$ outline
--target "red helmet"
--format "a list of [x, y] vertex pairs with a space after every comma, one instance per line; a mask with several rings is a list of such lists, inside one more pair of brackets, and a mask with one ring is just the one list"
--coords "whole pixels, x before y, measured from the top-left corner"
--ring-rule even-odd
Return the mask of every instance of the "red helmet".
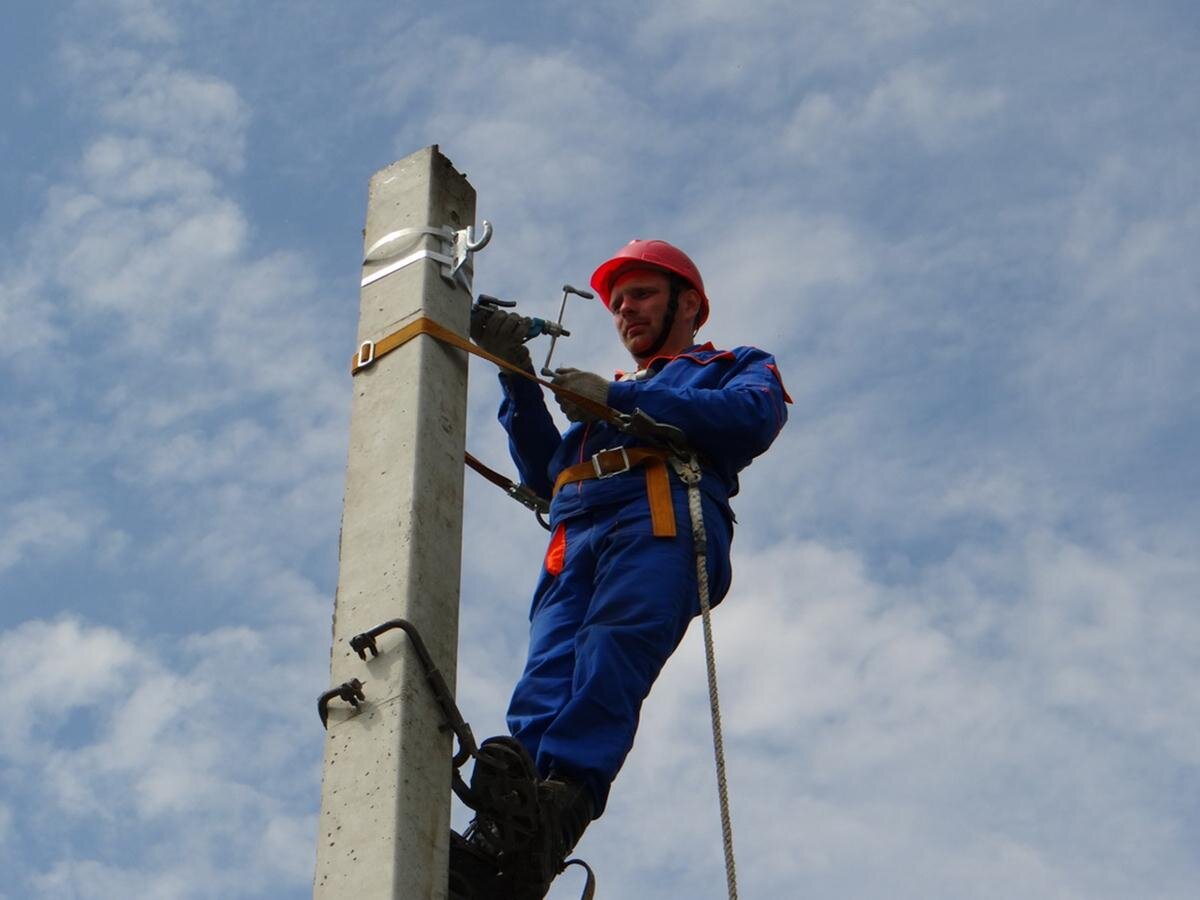
[[610, 294], [613, 283], [622, 271], [638, 267], [638, 263], [646, 263], [648, 267], [662, 269], [682, 277], [699, 293], [701, 301], [698, 317], [697, 328], [708, 319], [709, 304], [700, 273], [693, 261], [680, 249], [662, 240], [644, 240], [634, 239], [624, 246], [611, 258], [599, 266], [593, 274], [590, 283], [592, 287], [600, 296], [606, 307], [610, 307]]

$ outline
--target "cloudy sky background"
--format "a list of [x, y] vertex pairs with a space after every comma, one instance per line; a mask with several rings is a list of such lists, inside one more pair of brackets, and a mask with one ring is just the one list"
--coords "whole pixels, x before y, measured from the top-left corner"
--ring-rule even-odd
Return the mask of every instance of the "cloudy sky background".
[[[742, 896], [831, 898], [1186, 898], [1200, 880], [1200, 584], [1198, 441], [1200, 14], [1193, 3], [921, 0], [483, 4], [84, 0], [10, 9], [0, 47], [0, 653], [0, 898], [300, 898], [310, 894], [323, 737], [313, 704], [326, 682], [347, 426], [366, 182], [373, 170], [434, 142], [469, 176], [497, 236], [477, 260], [477, 290], [517, 298], [528, 314], [554, 315], [563, 281], [583, 284], [596, 263], [630, 237], [664, 237], [686, 247], [702, 267], [714, 304], [706, 338], [775, 351], [795, 404], [785, 433], [742, 479], [733, 590], [716, 623]], [[604, 898], [722, 898], [725, 894], [698, 626], [655, 688], [635, 752], [580, 851], [598, 868]], [[525, 614], [545, 535], [520, 508], [468, 473], [458, 699], [479, 735], [495, 733], [524, 648]], [[575, 304], [560, 361], [605, 372], [625, 364], [601, 308]], [[470, 447], [505, 469], [492, 372], [472, 361]], [[566, 875], [551, 897], [578, 896], [578, 876]]]

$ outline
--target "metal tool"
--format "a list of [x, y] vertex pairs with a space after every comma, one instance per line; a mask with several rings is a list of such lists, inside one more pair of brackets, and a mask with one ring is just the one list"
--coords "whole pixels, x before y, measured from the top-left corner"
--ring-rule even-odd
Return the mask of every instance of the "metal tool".
[[[551, 322], [539, 317], [528, 317], [530, 324], [529, 329], [524, 340], [528, 341], [541, 334], [548, 334], [555, 338], [559, 336], [569, 336], [570, 332], [563, 328], [560, 323]], [[492, 309], [511, 308], [516, 307], [516, 301], [504, 300], [490, 295], [480, 294], [475, 304], [476, 308]]]
[[[572, 294], [587, 299], [594, 299], [595, 295], [590, 292], [576, 288], [569, 284], [563, 284], [563, 296], [556, 324], [561, 331], [567, 298]], [[543, 376], [553, 376], [553, 370], [549, 366], [555, 347], [558, 335], [551, 332], [551, 344], [544, 364], [540, 371]]]

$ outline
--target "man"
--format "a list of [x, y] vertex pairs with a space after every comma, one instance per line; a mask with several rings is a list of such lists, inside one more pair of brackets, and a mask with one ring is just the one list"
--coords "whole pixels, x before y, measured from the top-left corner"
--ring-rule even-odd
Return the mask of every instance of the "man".
[[[642, 702], [699, 608], [695, 549], [692, 540], [686, 488], [664, 463], [668, 454], [646, 438], [636, 437], [593, 415], [595, 408], [560, 397], [559, 405], [573, 424], [560, 435], [534, 382], [501, 373], [503, 395], [499, 415], [523, 482], [542, 496], [553, 497], [550, 510], [551, 540], [532, 602], [529, 659], [512, 696], [507, 719], [517, 753], [527, 754], [537, 772], [535, 854], [541, 867], [526, 895], [540, 898], [588, 823], [603, 812], [611, 785], [633, 743]], [[730, 585], [729, 553], [733, 519], [728, 500], [738, 489], [738, 472], [771, 444], [786, 420], [787, 397], [771, 355], [747, 346], [728, 351], [694, 343], [694, 335], [708, 317], [709, 303], [699, 271], [688, 255], [665, 241], [635, 239], [597, 269], [590, 282], [611, 313], [618, 336], [638, 368], [613, 380], [570, 368], [556, 369], [554, 383], [625, 414], [640, 410], [655, 420], [681, 429], [702, 463], [701, 493], [707, 537], [707, 566], [712, 605], [721, 601]], [[527, 319], [504, 311], [480, 310], [472, 319], [471, 336], [481, 347], [531, 372]], [[497, 826], [481, 813], [472, 832], [480, 845]], [[502, 756], [505, 738], [484, 745]]]

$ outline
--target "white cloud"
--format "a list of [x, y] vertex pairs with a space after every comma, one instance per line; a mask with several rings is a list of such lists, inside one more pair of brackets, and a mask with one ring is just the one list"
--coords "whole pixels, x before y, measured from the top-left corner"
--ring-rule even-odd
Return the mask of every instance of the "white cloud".
[[73, 618], [54, 622], [32, 621], [0, 633], [0, 668], [4, 683], [19, 696], [29, 698], [27, 702], [15, 704], [0, 728], [0, 750], [13, 761], [36, 760], [48, 738], [76, 710], [108, 702], [125, 689], [127, 682], [139, 669], [137, 649], [113, 629], [87, 627]]
[[938, 153], [960, 148], [966, 143], [982, 141], [989, 133], [988, 122], [996, 122], [1006, 103], [1005, 93], [997, 88], [974, 88], [956, 83], [956, 74], [946, 65], [911, 61], [883, 74], [865, 95], [835, 96], [825, 92], [808, 93], [799, 102], [784, 135], [784, 143], [807, 165], [843, 161], [849, 153], [861, 153], [862, 143], [913, 137], [927, 152]]
[[[145, 866], [126, 868], [108, 865], [92, 860], [70, 860], [57, 863], [49, 871], [35, 875], [30, 881], [36, 897], [71, 897], [83, 900], [100, 900], [106, 898], [140, 896], [162, 900], [186, 896], [190, 879], [187, 872], [160, 872]], [[208, 873], [192, 871], [192, 877], [206, 877]]]
[[[28, 810], [22, 829], [27, 840], [58, 832], [90, 840], [115, 824], [141, 842], [141, 863], [134, 867], [59, 853], [47, 874], [30, 879], [38, 891], [75, 890], [74, 896], [119, 897], [121, 886], [141, 876], [155, 897], [200, 897], [235, 890], [260, 891], [270, 882], [306, 883], [311, 871], [312, 798], [316, 789], [314, 747], [294, 737], [301, 724], [320, 730], [312, 707], [295, 703], [296, 684], [321, 685], [319, 652], [296, 664], [297, 636], [309, 642], [311, 634], [282, 629], [271, 639], [244, 627], [197, 635], [179, 645], [135, 643], [113, 630], [66, 619], [55, 623], [32, 621], [0, 635], [0, 658], [6, 683], [42, 702], [21, 704], [7, 717], [1, 745], [20, 786], [12, 782], [14, 800]], [[271, 851], [246, 871], [232, 871], [264, 851]], [[79, 728], [71, 719], [94, 722], [94, 729]]]
[[[779, 209], [769, 197], [747, 210], [724, 215], [724, 227], [716, 234], [700, 228], [693, 238], [696, 257], [704, 260], [707, 292], [713, 300], [712, 319], [705, 332], [728, 344], [760, 345], [779, 354], [825, 328], [830, 319], [842, 319], [849, 330], [855, 317], [882, 312], [876, 307], [843, 304], [840, 299], [868, 286], [877, 275], [876, 253], [870, 239], [845, 219], [802, 210]], [[719, 199], [696, 207], [694, 221], [708, 221], [719, 214]]]
[[[426, 64], [439, 70], [438, 102], [422, 119], [404, 125], [396, 144], [410, 149], [435, 140], [437, 135], [454, 134], [457, 145], [470, 149], [470, 177], [489, 186], [480, 217], [497, 208], [509, 209], [516, 220], [498, 221], [512, 258], [540, 256], [560, 259], [567, 249], [544, 234], [544, 217], [563, 208], [583, 210], [615, 191], [628, 192], [634, 154], [647, 149], [658, 134], [646, 104], [578, 54], [560, 48], [531, 53], [526, 47], [461, 37], [431, 45], [419, 30], [404, 36], [411, 53], [382, 67], [373, 87], [393, 110], [421, 103], [416, 94], [423, 86], [410, 76]], [[490, 256], [488, 265], [510, 267]]]
[[163, 198], [179, 201], [185, 198], [204, 198], [216, 191], [217, 185], [211, 173], [201, 165], [184, 157], [163, 155], [155, 144], [143, 137], [125, 138], [111, 134], [102, 136], [84, 151], [81, 169], [82, 180], [97, 194], [115, 202], [140, 203]]
[[258, 858], [264, 862], [268, 868], [291, 883], [300, 884], [311, 881], [315, 865], [314, 836], [317, 832], [317, 815], [303, 815], [299, 816], [278, 816], [270, 819], [264, 829]]
[[[1198, 272], [1191, 249], [1200, 233], [1200, 209], [1189, 197], [1173, 195], [1171, 186], [1179, 178], [1179, 160], [1158, 153], [1138, 162], [1108, 157], [1084, 174], [1071, 200], [1070, 219], [1063, 224], [1058, 252], [1059, 294], [1021, 338], [1022, 366], [1013, 372], [1014, 383], [1030, 397], [1036, 397], [1047, 451], [1081, 461], [1078, 468], [1090, 474], [1107, 464], [1116, 467], [1136, 465], [1162, 433], [1185, 433], [1196, 428], [1196, 391], [1189, 373], [1195, 361], [1190, 337], [1200, 325], [1200, 307], [1194, 288]], [[1099, 457], [1091, 449], [1101, 444], [1107, 449]]]
[[1188, 554], [1179, 555], [1149, 547], [1125, 544], [1100, 555], [1058, 539], [1031, 542], [1032, 608], [1028, 617], [1013, 625], [1012, 639], [1030, 647], [1030, 663], [1037, 667], [1047, 701], [1061, 709], [1079, 711], [1117, 733], [1126, 733], [1150, 742], [1184, 766], [1200, 764], [1200, 726], [1192, 712], [1193, 700], [1200, 688], [1200, 626], [1191, 607], [1190, 595], [1200, 567]]
[[111, 6], [120, 24], [132, 37], [149, 42], [173, 42], [180, 36], [176, 23], [165, 8], [171, 4], [160, 0], [101, 0], [96, 6]]
[[965, 21], [981, 19], [978, 4], [958, 2], [954, 0], [867, 0], [850, 10], [851, 19], [871, 44], [910, 40], [950, 24], [961, 26]]
[[[38, 373], [36, 354], [72, 334], [72, 351], [38, 382], [35, 405], [20, 412], [31, 450], [13, 461], [14, 480], [32, 475], [54, 457], [57, 472], [76, 482], [80, 508], [94, 510], [71, 521], [56, 510], [15, 505], [0, 526], [0, 569], [37, 546], [82, 548], [110, 561], [124, 554], [129, 565], [167, 565], [168, 554], [201, 567], [207, 578], [231, 585], [236, 560], [252, 560], [264, 584], [311, 587], [263, 543], [284, 532], [299, 566], [307, 553], [296, 544], [292, 520], [270, 522], [274, 509], [312, 523], [314, 537], [335, 512], [344, 452], [345, 385], [341, 380], [343, 354], [330, 352], [312, 263], [299, 253], [276, 249], [256, 255], [245, 212], [220, 178], [239, 165], [249, 115], [233, 85], [119, 45], [101, 51], [78, 44], [68, 54], [84, 95], [98, 99], [102, 131], [82, 138], [81, 166], [50, 189], [41, 218], [26, 232], [24, 276], [4, 278], [0, 315], [25, 326], [15, 342], [25, 375]], [[99, 531], [101, 521], [120, 516], [127, 497], [101, 489], [115, 478], [130, 499], [153, 508], [158, 519], [140, 525], [143, 541]]]
[[[312, 267], [297, 253], [252, 254], [247, 216], [221, 179], [242, 166], [248, 111], [231, 84], [118, 45], [98, 53], [78, 44], [64, 55], [99, 117], [100, 133], [81, 138], [80, 166], [51, 189], [40, 219], [25, 234], [25, 277], [4, 277], [4, 324], [20, 321], [29, 344], [51, 339], [60, 316], [73, 351], [37, 385], [36, 402], [19, 413], [29, 441], [11, 465], [18, 478], [50, 466], [72, 488], [10, 504], [0, 522], [0, 570], [72, 551], [78, 569], [104, 565], [121, 588], [74, 604], [119, 620], [141, 604], [140, 615], [214, 621], [217, 616], [273, 622], [270, 640], [250, 629], [201, 632], [190, 639], [83, 624], [78, 618], [26, 623], [0, 634], [0, 675], [28, 696], [0, 726], [0, 748], [11, 763], [13, 800], [21, 810], [22, 889], [39, 896], [120, 897], [272, 896], [309, 881], [319, 738], [313, 700], [326, 680], [321, 636], [328, 633], [329, 600], [304, 571], [313, 540], [324, 543], [335, 514], [344, 439], [344, 384], [327, 384], [340, 363], [326, 360], [322, 324], [301, 310], [316, 290]], [[152, 7], [132, 5], [144, 40], [154, 36]], [[127, 520], [137, 507], [136, 541], [106, 525]], [[140, 847], [136, 859], [110, 850], [115, 841]]]
[[102, 105], [100, 112], [109, 124], [155, 140], [170, 154], [201, 160], [233, 170], [243, 165], [245, 133], [249, 118], [247, 109], [231, 84], [216, 78], [152, 63], [129, 85]]
[[1004, 104], [1004, 94], [995, 88], [975, 90], [954, 85], [954, 75], [943, 66], [910, 63], [888, 74], [886, 80], [877, 86], [866, 99], [862, 109], [863, 122], [868, 128], [880, 122], [889, 122], [911, 131], [928, 149], [937, 150], [970, 139], [979, 139], [979, 125], [1000, 112]]
[[97, 539], [105, 523], [105, 515], [93, 507], [86, 498], [68, 493], [45, 495], [12, 503], [0, 515], [0, 572], [32, 557], [54, 558], [80, 548]]
[[40, 276], [27, 267], [6, 274], [0, 280], [0, 331], [6, 338], [0, 342], [0, 358], [4, 363], [29, 372], [34, 371], [60, 348], [64, 337], [57, 328], [58, 323], [53, 302], [39, 293]]

